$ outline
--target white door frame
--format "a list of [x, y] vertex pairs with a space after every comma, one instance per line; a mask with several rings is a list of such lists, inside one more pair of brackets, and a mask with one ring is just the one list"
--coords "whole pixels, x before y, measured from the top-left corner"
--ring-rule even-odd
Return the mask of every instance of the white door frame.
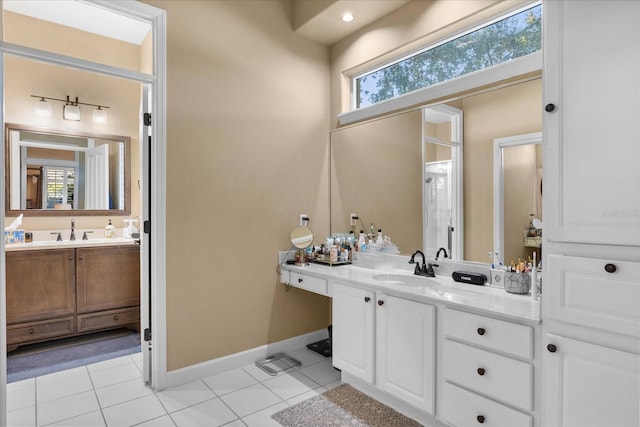
[[[151, 167], [151, 188], [147, 180], [143, 180], [144, 187], [141, 191], [153, 194], [149, 213], [153, 219], [152, 229], [153, 235], [150, 246], [150, 258], [146, 255], [149, 251], [142, 250], [142, 267], [147, 269], [151, 261], [151, 274], [153, 278], [150, 297], [153, 310], [151, 321], [153, 332], [153, 343], [151, 354], [153, 361], [151, 368], [152, 387], [159, 390], [164, 388], [166, 381], [166, 275], [165, 267], [166, 253], [166, 93], [166, 11], [132, 0], [123, 0], [116, 2], [105, 0], [84, 0], [83, 2], [150, 23], [152, 27], [153, 71], [149, 74], [123, 69], [0, 41], [0, 97], [4, 104], [4, 60], [4, 53], [38, 61], [135, 81], [149, 85], [152, 93], [153, 103], [151, 112], [154, 124], [153, 129], [154, 150], [150, 159]], [[0, 426], [6, 425], [7, 404], [6, 399], [6, 352], [2, 350], [0, 354]], [[4, 238], [0, 244], [0, 296], [0, 301], [6, 301], [5, 275], [5, 257]], [[5, 304], [1, 303], [0, 310], [0, 348], [6, 350], [6, 315]], [[5, 217], [4, 197], [0, 197], [0, 222], [4, 223]], [[0, 168], [4, 169], [4, 148], [0, 152]], [[4, 126], [4, 109], [0, 107], [0, 123]], [[0, 188], [4, 188], [4, 170], [0, 175]]]

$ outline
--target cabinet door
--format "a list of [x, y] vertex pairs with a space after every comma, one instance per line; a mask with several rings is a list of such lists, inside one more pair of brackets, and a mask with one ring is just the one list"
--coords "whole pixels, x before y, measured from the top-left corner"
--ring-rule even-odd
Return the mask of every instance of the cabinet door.
[[544, 159], [545, 177], [544, 186], [545, 208], [544, 213], [545, 237], [552, 241], [640, 246], [640, 169], [637, 164], [640, 159], [640, 101], [640, 1], [573, 1], [548, 1], [544, 3], [544, 97], [547, 111], [554, 105], [553, 111], [545, 113]]
[[563, 337], [549, 334], [545, 344], [546, 348], [543, 354], [543, 394], [544, 404], [542, 425], [546, 427], [560, 426], [565, 427], [600, 427], [604, 426], [629, 427], [639, 425], [640, 379], [639, 371], [640, 357], [637, 355]]
[[378, 387], [429, 413], [434, 413], [435, 390], [435, 307], [379, 293], [377, 298], [376, 317], [376, 383]]
[[373, 292], [336, 283], [333, 287], [332, 312], [333, 321], [332, 336], [332, 351], [333, 365], [338, 368], [370, 383], [374, 380], [373, 360], [374, 352], [374, 335], [375, 296]]
[[75, 310], [75, 272], [74, 268], [75, 258], [73, 249], [58, 249], [54, 250], [19, 251], [6, 253], [6, 299], [7, 325], [43, 320], [74, 314]]
[[98, 247], [77, 249], [77, 260], [76, 264], [77, 278], [77, 310], [78, 314], [139, 305], [140, 301], [140, 263], [138, 246], [118, 246], [114, 247]]

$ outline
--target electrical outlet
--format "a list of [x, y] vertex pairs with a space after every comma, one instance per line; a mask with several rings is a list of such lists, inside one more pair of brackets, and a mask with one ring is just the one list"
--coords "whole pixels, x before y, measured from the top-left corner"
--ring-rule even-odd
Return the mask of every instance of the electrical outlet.
[[308, 223], [309, 219], [307, 215], [307, 214], [302, 213], [304, 214], [300, 214], [299, 221], [299, 225], [302, 226], [306, 226]]
[[351, 213], [350, 216], [350, 226], [355, 226], [357, 225], [357, 221], [358, 217], [356, 213]]

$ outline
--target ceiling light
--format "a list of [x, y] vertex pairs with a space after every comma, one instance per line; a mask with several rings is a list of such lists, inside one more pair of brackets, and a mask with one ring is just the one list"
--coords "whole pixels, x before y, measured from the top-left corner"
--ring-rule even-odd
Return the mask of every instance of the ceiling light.
[[354, 17], [352, 13], [348, 12], [347, 12], [343, 14], [341, 18], [343, 21], [344, 22], [350, 22], [354, 20]]
[[52, 109], [51, 104], [46, 102], [46, 101], [43, 97], [41, 98], [35, 102], [34, 107], [34, 111], [37, 116], [42, 117], [50, 117], [52, 114]]

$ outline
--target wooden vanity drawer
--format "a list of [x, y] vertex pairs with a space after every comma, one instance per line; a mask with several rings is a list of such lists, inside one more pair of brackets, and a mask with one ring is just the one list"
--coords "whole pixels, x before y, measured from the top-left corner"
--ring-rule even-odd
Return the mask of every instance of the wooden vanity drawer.
[[512, 355], [529, 359], [533, 359], [533, 327], [521, 325], [506, 321], [491, 318], [451, 309], [444, 309], [443, 332], [445, 336], [483, 346]]
[[323, 295], [328, 296], [328, 280], [312, 276], [301, 274], [294, 272], [290, 272], [290, 285], [316, 293]]
[[7, 326], [7, 345], [9, 346], [23, 343], [40, 341], [49, 339], [62, 337], [74, 334], [75, 330], [75, 318], [72, 316], [58, 319], [12, 325]]
[[443, 374], [446, 381], [450, 381], [472, 390], [513, 405], [525, 410], [533, 410], [533, 368], [530, 364], [449, 340], [444, 340], [443, 359]]
[[443, 389], [444, 394], [443, 399], [443, 412], [442, 417], [446, 423], [456, 426], [509, 427], [531, 427], [533, 423], [533, 418], [529, 415], [525, 414], [461, 388], [447, 382], [445, 382]]
[[97, 313], [85, 314], [77, 316], [77, 327], [79, 333], [88, 332], [96, 330], [119, 327], [131, 324], [136, 324], [140, 322], [139, 306], [130, 308], [106, 311]]

